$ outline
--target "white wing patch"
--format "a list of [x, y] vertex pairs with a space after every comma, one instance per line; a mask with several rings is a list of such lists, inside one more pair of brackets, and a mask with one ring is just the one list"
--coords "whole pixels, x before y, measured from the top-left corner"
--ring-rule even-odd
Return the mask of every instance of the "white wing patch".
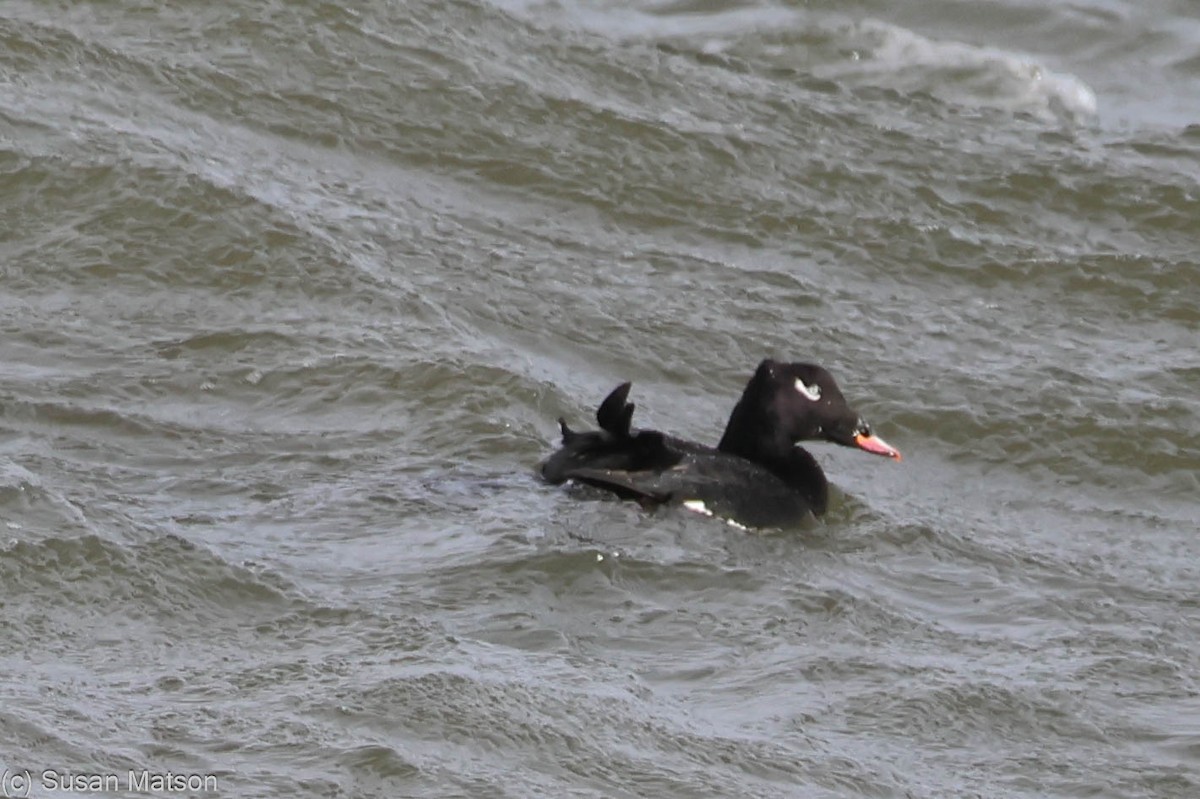
[[795, 383], [795, 388], [801, 395], [814, 402], [818, 401], [821, 396], [821, 390], [820, 385], [815, 383], [810, 385], [805, 383], [801, 378], [796, 378]]
[[732, 527], [745, 531], [749, 529], [747, 526], [733, 520], [715, 516], [714, 512], [707, 508], [703, 500], [686, 500], [682, 502], [682, 506], [687, 509], [713, 518], [719, 518]]

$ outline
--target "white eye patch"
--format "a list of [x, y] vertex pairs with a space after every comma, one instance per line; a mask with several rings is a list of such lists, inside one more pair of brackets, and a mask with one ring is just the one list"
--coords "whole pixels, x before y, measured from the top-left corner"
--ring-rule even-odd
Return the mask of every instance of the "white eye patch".
[[819, 400], [821, 396], [821, 389], [819, 385], [815, 383], [810, 385], [803, 382], [802, 378], [796, 378], [795, 383], [796, 390], [803, 396], [809, 400], [815, 402]]

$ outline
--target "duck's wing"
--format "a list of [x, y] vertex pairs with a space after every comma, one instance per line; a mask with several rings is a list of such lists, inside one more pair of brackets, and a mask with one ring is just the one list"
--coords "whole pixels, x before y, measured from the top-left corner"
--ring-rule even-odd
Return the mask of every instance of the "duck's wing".
[[671, 489], [657, 485], [655, 479], [656, 472], [644, 472], [588, 467], [573, 469], [565, 479], [611, 492], [622, 499], [635, 500], [644, 505], [656, 505], [669, 502], [671, 498]]
[[684, 453], [674, 465], [660, 469], [631, 470], [615, 468], [580, 467], [569, 471], [567, 479], [610, 491], [624, 499], [634, 499], [645, 505], [681, 505], [690, 510], [750, 527], [783, 527], [797, 524], [814, 515], [813, 502], [762, 466], [738, 457], [712, 451]]

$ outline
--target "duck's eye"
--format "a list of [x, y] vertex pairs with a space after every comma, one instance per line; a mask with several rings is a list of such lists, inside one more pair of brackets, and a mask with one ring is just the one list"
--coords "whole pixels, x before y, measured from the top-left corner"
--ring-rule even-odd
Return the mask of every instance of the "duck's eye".
[[795, 388], [801, 395], [814, 402], [819, 400], [821, 396], [821, 389], [819, 385], [815, 383], [810, 385], [805, 383], [801, 378], [796, 378], [795, 383]]

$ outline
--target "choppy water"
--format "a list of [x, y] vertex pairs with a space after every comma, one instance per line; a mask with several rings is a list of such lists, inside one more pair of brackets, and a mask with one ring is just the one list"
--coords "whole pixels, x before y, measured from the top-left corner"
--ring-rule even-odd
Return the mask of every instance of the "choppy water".
[[[53, 796], [43, 770], [79, 776], [139, 772], [214, 775], [223, 796], [604, 797], [1194, 797], [1200, 795], [1200, 480], [1200, 13], [1191, 2], [625, 3], [9, 3], [0, 6], [0, 618], [0, 763], [6, 790]], [[814, 528], [749, 535], [691, 513], [656, 513], [537, 483], [532, 466], [552, 448], [559, 414], [581, 425], [613, 384], [632, 379], [640, 423], [713, 442], [754, 363], [766, 355], [822, 362], [906, 461], [899, 465], [826, 446], [814, 448], [840, 492], [829, 518]]]

